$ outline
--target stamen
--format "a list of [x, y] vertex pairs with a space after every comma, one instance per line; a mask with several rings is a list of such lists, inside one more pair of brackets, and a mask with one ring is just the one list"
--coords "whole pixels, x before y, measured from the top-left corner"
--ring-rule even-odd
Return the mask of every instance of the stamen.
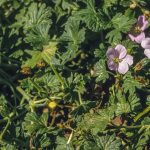
[[114, 63], [119, 63], [119, 58], [115, 58], [115, 56], [113, 59]]
[[136, 33], [140, 33], [142, 31], [140, 27], [138, 26], [137, 25], [134, 29], [135, 34]]
[[118, 58], [114, 57], [113, 59], [114, 63], [120, 63], [122, 60]]

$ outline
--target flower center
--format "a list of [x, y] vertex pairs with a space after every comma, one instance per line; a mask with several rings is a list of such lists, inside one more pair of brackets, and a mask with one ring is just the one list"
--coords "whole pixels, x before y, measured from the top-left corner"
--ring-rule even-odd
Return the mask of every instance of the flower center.
[[113, 62], [118, 64], [118, 62], [119, 64], [122, 60], [116, 57], [114, 57], [113, 60]]
[[135, 34], [136, 33], [140, 33], [142, 31], [140, 27], [138, 26], [137, 25], [134, 29]]

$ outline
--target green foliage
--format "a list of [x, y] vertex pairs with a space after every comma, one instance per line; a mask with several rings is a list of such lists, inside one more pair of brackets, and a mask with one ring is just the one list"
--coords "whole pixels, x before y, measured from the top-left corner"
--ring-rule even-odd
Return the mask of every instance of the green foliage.
[[38, 117], [35, 113], [31, 113], [26, 116], [24, 125], [25, 129], [28, 133], [29, 134], [31, 134], [35, 132], [40, 128], [41, 129], [43, 129], [47, 126], [39, 119], [39, 115]]
[[48, 44], [50, 37], [48, 33], [52, 22], [51, 21], [50, 16], [51, 18], [51, 11], [50, 7], [46, 7], [46, 5], [44, 4], [32, 3], [28, 9], [26, 15], [25, 13], [25, 17], [22, 20], [22, 21], [24, 25], [23, 27], [26, 34], [25, 42], [29, 43], [34, 49], [40, 48], [44, 45]]
[[95, 64], [96, 80], [97, 82], [101, 81], [104, 82], [108, 79], [109, 75], [108, 75], [105, 64], [105, 60], [98, 60], [100, 61]]
[[63, 64], [67, 62], [69, 60], [74, 58], [78, 55], [79, 49], [80, 46], [83, 41], [84, 41], [85, 37], [85, 30], [84, 28], [80, 29], [80, 21], [76, 20], [72, 18], [69, 20], [68, 20], [65, 26], [65, 31], [62, 35], [60, 39], [63, 40], [63, 41], [68, 43], [68, 45], [66, 47], [67, 51], [63, 53], [61, 57], [62, 61]]
[[80, 99], [78, 98], [82, 95], [80, 94], [84, 94], [84, 93], [86, 89], [85, 90], [86, 77], [82, 76], [84, 75], [78, 74], [78, 76], [75, 72], [75, 74], [71, 73], [70, 77], [68, 78], [67, 83], [70, 88], [66, 88], [65, 93], [66, 96], [64, 97], [66, 101], [75, 101], [76, 99]]
[[4, 117], [7, 117], [10, 112], [7, 102], [7, 101], [4, 95], [1, 94], [0, 97], [0, 115]]
[[94, 53], [96, 58], [104, 59], [106, 56], [105, 52], [106, 54], [106, 49], [103, 43], [102, 42], [99, 46], [99, 48], [95, 49]]
[[78, 116], [81, 117], [79, 116], [87, 112], [92, 108], [96, 106], [96, 102], [88, 101], [84, 103], [81, 102], [83, 101], [79, 102], [82, 103], [70, 113], [70, 115], [77, 118], [78, 120]]
[[136, 146], [135, 145], [136, 149], [141, 150], [146, 144], [147, 146], [148, 141], [149, 143], [150, 129], [150, 117], [145, 117], [142, 122], [141, 121], [142, 126], [139, 131], [139, 133], [143, 133], [145, 134], [141, 134], [138, 140], [138, 142]]
[[123, 85], [124, 91], [125, 93], [129, 91], [130, 93], [134, 93], [136, 89], [137, 88], [141, 88], [142, 85], [137, 81], [133, 78], [133, 75], [132, 77], [130, 73], [129, 73], [125, 75], [127, 76], [124, 77], [124, 81]]
[[57, 145], [56, 150], [62, 150], [66, 149], [67, 150], [74, 150], [73, 146], [71, 144], [67, 144], [67, 143], [66, 139], [62, 138], [63, 137], [58, 137], [56, 141], [57, 141], [58, 144]]
[[[150, 149], [149, 139], [150, 135], [150, 100], [149, 96], [150, 86], [149, 87], [150, 79], [149, 59], [144, 54], [144, 50], [141, 44], [131, 40], [128, 35], [135, 27], [139, 16], [144, 14], [148, 20], [149, 14], [148, 10], [149, 6], [148, 2], [141, 0], [132, 1], [124, 0], [43, 0], [21, 0], [1, 0], [0, 3], [0, 149], [5, 150], [37, 150], [107, 150], [111, 149], [118, 150], [126, 149], [137, 150]], [[122, 58], [115, 53], [106, 55], [108, 48], [117, 46], [119, 44], [123, 45], [127, 51], [127, 55], [133, 56], [133, 64], [128, 66], [130, 70], [126, 74], [121, 74], [118, 69], [122, 61], [128, 61], [125, 56]], [[144, 32], [147, 38], [150, 30], [148, 27]], [[110, 65], [108, 59], [113, 59]]]
[[103, 8], [105, 11], [109, 8], [110, 8], [115, 4], [117, 4], [118, 0], [104, 0], [103, 3]]
[[34, 113], [30, 113], [28, 114], [27, 114], [25, 118], [25, 123], [24, 121], [23, 126], [25, 130], [26, 132], [27, 130], [27, 134], [32, 135], [30, 134], [36, 133], [36, 135], [40, 134], [49, 133], [47, 132], [52, 132], [53, 130], [53, 128], [47, 125], [49, 124], [47, 124], [48, 118], [48, 113], [43, 113], [40, 117], [38, 116]]
[[132, 26], [135, 22], [135, 19], [130, 19], [130, 18], [126, 16], [121, 14], [120, 12], [119, 14], [115, 15], [112, 19], [111, 21], [114, 28], [119, 30], [117, 31], [121, 31], [120, 30], [124, 33], [127, 33], [129, 30], [130, 32], [130, 30]]
[[106, 149], [109, 150], [119, 150], [121, 148], [121, 144], [120, 140], [115, 138], [115, 135], [110, 135], [112, 136], [107, 135], [106, 136], [96, 137], [95, 136], [95, 140], [100, 150]]
[[92, 149], [96, 150], [99, 150], [99, 147], [94, 143], [96, 142], [87, 141], [85, 142], [83, 148], [84, 146], [84, 150], [94, 150]]
[[133, 114], [137, 112], [141, 109], [141, 105], [139, 97], [134, 93], [130, 92], [132, 93], [128, 93], [128, 92], [125, 94], [122, 93], [121, 90], [118, 90], [117, 94], [115, 96], [111, 96], [110, 99], [110, 104], [115, 107], [115, 112], [117, 116], [120, 115], [125, 114], [129, 114], [129, 113]]
[[55, 78], [55, 76], [49, 73], [45, 73], [44, 75], [40, 76], [38, 77], [40, 78], [35, 78], [34, 81], [40, 88], [42, 86], [44, 89], [45, 90], [48, 92], [50, 90], [53, 92], [59, 91], [59, 88], [58, 88], [60, 85], [60, 81], [59, 83], [58, 79]]
[[[108, 109], [104, 109], [98, 112], [99, 113], [96, 113], [92, 114], [94, 113], [85, 114], [83, 120], [78, 124], [80, 125], [78, 125], [81, 130], [84, 130], [89, 131], [89, 129], [92, 133], [92, 134], [96, 135], [99, 132], [104, 131], [102, 130], [106, 129], [107, 124], [111, 122], [111, 120], [114, 116], [115, 107], [111, 106], [111, 107], [106, 108]], [[85, 125], [86, 123], [86, 127]]]
[[[25, 63], [25, 67], [29, 67], [34, 68], [38, 62], [42, 59], [41, 52], [37, 51], [29, 51], [29, 53], [30, 53], [32, 58], [27, 60]], [[31, 53], [32, 53], [32, 54], [31, 55]]]
[[43, 50], [41, 51], [28, 51], [26, 52], [30, 54], [32, 58], [27, 60], [23, 66], [25, 67], [29, 67], [34, 68], [38, 62], [42, 61], [43, 59], [46, 63], [50, 64], [54, 56], [57, 49], [56, 45], [58, 44], [54, 42], [50, 42], [49, 45], [45, 45], [43, 46]]
[[86, 4], [86, 8], [84, 9], [82, 9], [75, 14], [75, 17], [78, 19], [83, 21], [89, 29], [95, 32], [97, 32], [101, 30], [102, 30], [104, 23], [103, 18], [102, 20], [102, 15], [100, 11], [101, 10], [96, 10], [95, 7], [95, 1], [93, 0], [87, 0], [82, 2]]
[[50, 15], [51, 17], [51, 9], [50, 7], [46, 7], [46, 6], [43, 2], [43, 4], [38, 3], [40, 4], [36, 3], [32, 3], [28, 9], [28, 10], [25, 16], [24, 20], [25, 24], [24, 22], [24, 27], [25, 31], [28, 31], [35, 28], [36, 26], [44, 24], [51, 24]]
[[121, 34], [122, 32], [125, 33], [129, 32], [131, 29], [131, 28], [136, 21], [135, 19], [129, 18], [129, 17], [124, 15], [120, 13], [116, 14], [111, 20], [111, 24], [110, 22], [109, 26], [115, 28], [109, 32], [106, 36], [107, 40], [108, 38], [110, 43], [113, 42], [119, 41], [122, 40], [122, 34]]
[[48, 36], [50, 25], [46, 23], [45, 24], [41, 24], [37, 26], [32, 29], [30, 29], [30, 32], [26, 34], [25, 42], [30, 44], [30, 45], [35, 47], [33, 48], [39, 48], [43, 46], [44, 45], [48, 44], [48, 43], [50, 39], [49, 34]]
[[65, 26], [65, 32], [63, 34], [61, 39], [65, 41], [72, 42], [73, 42], [74, 45], [77, 45], [83, 42], [85, 38], [85, 29], [83, 28], [84, 29], [79, 29], [80, 22], [77, 20], [72, 19], [68, 20], [68, 21]]

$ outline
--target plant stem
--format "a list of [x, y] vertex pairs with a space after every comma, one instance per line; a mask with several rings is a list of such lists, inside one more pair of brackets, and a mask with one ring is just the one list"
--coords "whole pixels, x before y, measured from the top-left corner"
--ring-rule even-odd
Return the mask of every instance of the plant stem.
[[8, 117], [7, 123], [4, 129], [0, 135], [0, 140], [2, 140], [4, 135], [9, 127], [9, 126], [11, 122], [9, 118]]
[[69, 144], [73, 136], [73, 129], [72, 131], [67, 142], [67, 144]]
[[50, 126], [54, 126], [53, 125], [55, 121], [56, 116], [55, 111], [51, 121]]
[[23, 105], [25, 100], [25, 97], [23, 97], [20, 102], [20, 105]]
[[80, 92], [78, 91], [79, 102], [81, 106], [83, 104]]
[[30, 98], [26, 92], [20, 87], [19, 86], [15, 88], [19, 91], [17, 92], [21, 92], [19, 93], [22, 94], [25, 99], [29, 101], [30, 99]]
[[114, 76], [115, 76], [115, 74], [109, 71], [106, 72], [110, 74]]
[[148, 106], [148, 107], [144, 109], [144, 111], [140, 113], [134, 118], [134, 122], [137, 122], [139, 119], [150, 111], [150, 106]]
[[7, 122], [8, 118], [4, 117], [6, 118], [0, 120], [0, 124], [6, 122]]
[[36, 84], [33, 80], [30, 80], [35, 88], [36, 88], [38, 92], [42, 92], [45, 93], [45, 91], [43, 91], [41, 87]]
[[35, 108], [42, 107], [46, 106], [46, 103], [42, 103], [44, 104], [37, 104], [34, 106]]
[[60, 76], [53, 65], [50, 63], [49, 64], [50, 66], [57, 78], [60, 82], [62, 85], [64, 90], [64, 83], [65, 85], [64, 81]]
[[[24, 111], [18, 114], [20, 115], [16, 116], [15, 116], [11, 118], [11, 121], [13, 121], [17, 119], [21, 116], [27, 112], [27, 110]], [[0, 120], [0, 124], [3, 123], [7, 122], [8, 118], [9, 117], [6, 118], [5, 116], [5, 118]]]
[[45, 99], [41, 99], [41, 100], [34, 101], [34, 104], [38, 104], [49, 100], [46, 98]]
[[142, 125], [139, 125], [135, 126], [113, 126], [116, 128], [109, 129], [101, 132], [104, 133], [104, 134], [108, 132], [113, 132], [123, 129], [137, 129], [142, 127]]

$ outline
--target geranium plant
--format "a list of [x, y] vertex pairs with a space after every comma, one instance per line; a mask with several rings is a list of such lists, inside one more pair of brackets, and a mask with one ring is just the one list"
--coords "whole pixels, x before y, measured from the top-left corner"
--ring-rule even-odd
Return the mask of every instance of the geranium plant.
[[150, 17], [149, 2], [145, 0], [62, 0], [26, 0], [22, 1], [16, 0], [1, 0], [0, 3], [0, 149], [3, 150], [125, 150], [146, 150], [150, 149], [150, 31], [149, 27], [150, 23]]

